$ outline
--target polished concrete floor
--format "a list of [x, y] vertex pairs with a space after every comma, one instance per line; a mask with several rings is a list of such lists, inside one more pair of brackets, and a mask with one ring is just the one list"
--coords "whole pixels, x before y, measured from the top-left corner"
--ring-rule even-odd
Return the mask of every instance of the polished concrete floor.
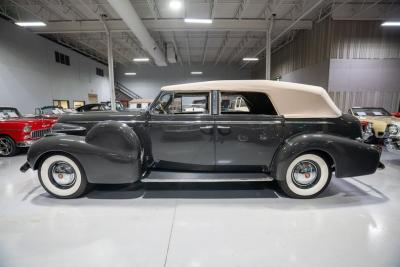
[[368, 176], [333, 180], [325, 193], [317, 199], [307, 200], [297, 200], [285, 198], [273, 183], [179, 185], [175, 184], [136, 186], [99, 186], [86, 197], [72, 200], [61, 200], [50, 197], [40, 186], [35, 172], [20, 173], [18, 169], [25, 159], [24, 154], [11, 158], [0, 158], [0, 266], [12, 267], [17, 266], [97, 266], [141, 266], [170, 266], [199, 267], [244, 266], [248, 267], [269, 266], [400, 266], [400, 156], [386, 152], [382, 157], [387, 169]]

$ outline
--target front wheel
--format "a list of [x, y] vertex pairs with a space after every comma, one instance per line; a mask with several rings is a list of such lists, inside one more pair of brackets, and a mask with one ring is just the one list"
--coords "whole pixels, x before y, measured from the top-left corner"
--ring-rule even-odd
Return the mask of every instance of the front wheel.
[[286, 175], [283, 180], [278, 181], [281, 188], [289, 197], [298, 198], [313, 198], [322, 192], [328, 185], [330, 181], [332, 172], [324, 159], [318, 155], [314, 154], [303, 154], [294, 159], [287, 168]]
[[39, 167], [38, 171], [40, 183], [48, 193], [58, 198], [76, 198], [84, 194], [88, 188], [88, 184], [85, 173], [77, 161], [68, 156], [60, 154], [53, 154], [42, 161]]

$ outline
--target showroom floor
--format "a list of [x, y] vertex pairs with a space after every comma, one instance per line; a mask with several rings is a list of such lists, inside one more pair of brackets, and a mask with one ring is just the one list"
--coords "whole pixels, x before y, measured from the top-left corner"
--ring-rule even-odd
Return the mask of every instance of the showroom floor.
[[33, 170], [23, 174], [18, 171], [25, 159], [25, 155], [0, 159], [0, 266], [98, 266], [175, 266], [252, 266], [400, 266], [400, 155], [386, 153], [382, 156], [387, 168], [371, 176], [343, 179], [334, 179], [328, 189], [320, 198], [311, 200], [296, 200], [282, 197], [274, 183], [224, 184], [147, 185], [143, 187], [101, 186], [84, 198], [72, 200], [61, 200], [52, 198], [42, 189]]

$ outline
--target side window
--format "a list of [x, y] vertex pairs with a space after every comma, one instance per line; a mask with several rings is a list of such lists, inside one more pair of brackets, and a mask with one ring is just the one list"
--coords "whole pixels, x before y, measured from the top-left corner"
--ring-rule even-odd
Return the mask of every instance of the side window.
[[269, 98], [265, 93], [257, 92], [221, 92], [221, 97], [220, 106], [221, 114], [248, 114], [277, 115], [277, 113], [271, 102]]
[[151, 113], [158, 114], [168, 114], [167, 110], [172, 100], [172, 94], [170, 93], [165, 93], [161, 95], [160, 96], [157, 100], [152, 108]]
[[155, 104], [152, 109], [153, 113], [162, 114], [209, 114], [209, 93], [177, 93], [173, 94], [169, 93], [166, 93], [159, 98]]

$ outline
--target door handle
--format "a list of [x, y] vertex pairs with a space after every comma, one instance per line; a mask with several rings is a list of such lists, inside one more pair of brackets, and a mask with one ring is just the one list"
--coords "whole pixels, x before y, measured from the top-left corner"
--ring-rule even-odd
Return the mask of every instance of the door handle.
[[200, 126], [200, 130], [205, 133], [211, 133], [211, 132], [214, 127], [215, 126], [209, 125], [205, 126]]

